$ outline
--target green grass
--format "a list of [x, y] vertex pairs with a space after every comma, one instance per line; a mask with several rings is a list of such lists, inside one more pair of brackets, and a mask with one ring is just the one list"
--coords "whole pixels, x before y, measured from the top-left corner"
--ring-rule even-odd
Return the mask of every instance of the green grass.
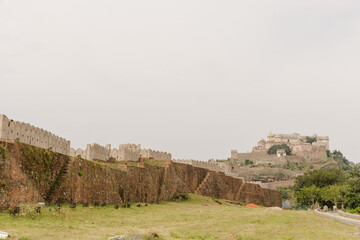
[[[180, 202], [163, 202], [139, 208], [134, 205], [129, 209], [122, 208], [115, 210], [112, 205], [85, 208], [80, 205], [74, 210], [64, 205], [60, 212], [55, 211], [54, 207], [44, 207], [40, 216], [33, 213], [23, 216], [12, 217], [6, 212], [0, 213], [0, 231], [6, 231], [19, 238], [31, 240], [38, 239], [104, 239], [112, 236], [125, 234], [157, 232], [161, 239], [231, 239], [237, 240], [262, 239], [360, 239], [353, 233], [360, 232], [359, 228], [347, 225], [316, 215], [312, 212], [306, 211], [282, 211], [267, 209], [258, 209], [240, 208], [227, 204], [219, 205], [210, 198], [190, 194], [191, 200]], [[34, 207], [28, 207], [31, 211]]]

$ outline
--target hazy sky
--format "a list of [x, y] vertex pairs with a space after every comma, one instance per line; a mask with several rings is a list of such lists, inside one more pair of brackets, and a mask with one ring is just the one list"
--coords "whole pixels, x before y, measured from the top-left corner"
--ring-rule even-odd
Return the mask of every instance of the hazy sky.
[[360, 0], [354, 0], [250, 0], [246, 1], [236, 0], [151, 0], [114, 1], [74, 0], [68, 1], [0, 0], [0, 112], [13, 119], [28, 122], [71, 140], [73, 147], [84, 147], [88, 143], [94, 142], [116, 146], [122, 143], [140, 143], [142, 147], [171, 152], [176, 159], [191, 159], [207, 160], [211, 158], [223, 159], [229, 157], [231, 149], [250, 151], [253, 146], [270, 131], [277, 133], [292, 133], [329, 135], [331, 149], [340, 149], [351, 161], [360, 162]]

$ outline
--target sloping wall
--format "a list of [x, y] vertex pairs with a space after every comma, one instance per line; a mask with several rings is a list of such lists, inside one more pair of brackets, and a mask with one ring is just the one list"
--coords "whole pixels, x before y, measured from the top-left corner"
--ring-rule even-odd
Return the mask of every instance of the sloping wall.
[[[15, 206], [21, 203], [31, 203], [39, 201], [59, 202], [94, 203], [118, 203], [127, 201], [152, 202], [171, 199], [176, 192], [188, 192], [243, 202], [245, 203], [256, 202], [266, 206], [281, 206], [281, 196], [279, 192], [261, 188], [258, 184], [243, 183], [241, 179], [234, 178], [223, 174], [185, 164], [168, 162], [162, 167], [143, 163], [139, 164], [140, 167], [121, 164], [117, 167], [78, 158], [73, 158], [46, 150], [19, 143], [9, 142], [6, 145], [5, 156], [0, 152], [0, 178], [0, 208]], [[0, 142], [4, 146], [5, 142]]]

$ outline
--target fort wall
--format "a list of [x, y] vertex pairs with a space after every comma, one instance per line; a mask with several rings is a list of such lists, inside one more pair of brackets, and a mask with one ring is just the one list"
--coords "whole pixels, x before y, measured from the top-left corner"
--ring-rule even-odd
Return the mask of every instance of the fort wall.
[[173, 162], [191, 165], [196, 167], [203, 168], [213, 171], [218, 172], [222, 172], [226, 174], [227, 176], [238, 177], [238, 174], [232, 172], [232, 165], [227, 162], [219, 162], [211, 161], [205, 162], [207, 161], [191, 160], [178, 159], [176, 160], [172, 160]]
[[85, 149], [86, 159], [91, 160], [101, 160], [105, 161], [109, 160], [109, 159], [111, 155], [111, 145], [109, 145], [109, 144], [104, 147], [98, 144], [94, 143], [90, 144], [87, 144], [86, 151]]
[[70, 150], [70, 156], [76, 157], [79, 156], [85, 159], [92, 160], [99, 160], [106, 161], [110, 159], [111, 155], [111, 145], [109, 144], [105, 146], [102, 146], [96, 143], [91, 143], [93, 144], [87, 144], [86, 149], [84, 150], [80, 148], [76, 150], [72, 148]]
[[[0, 177], [4, 183], [0, 185], [0, 209], [10, 208], [22, 204], [28, 204], [40, 202], [59, 203], [100, 203], [142, 202], [154, 202], [172, 199], [176, 193], [193, 193], [246, 203], [257, 202], [265, 206], [281, 206], [281, 193], [262, 188], [258, 185], [245, 183], [240, 179], [227, 176], [223, 173], [211, 171], [207, 169], [195, 167], [190, 165], [171, 162], [162, 167], [143, 163], [141, 167], [123, 165], [127, 168], [119, 169], [79, 158], [70, 158], [61, 154], [53, 154], [49, 151], [47, 152], [51, 157], [48, 162], [41, 161], [43, 149], [20, 143], [13, 142], [6, 145], [7, 150], [5, 159], [0, 153]], [[80, 170], [83, 174], [79, 175]], [[56, 181], [55, 189], [53, 187]]]
[[36, 127], [27, 123], [16, 121], [8, 119], [5, 115], [0, 115], [0, 139], [6, 139], [15, 141], [17, 140], [23, 143], [47, 149], [51, 148], [53, 151], [64, 154], [69, 155], [70, 153], [70, 141], [55, 135], [41, 128]]
[[[119, 161], [127, 160], [134, 161], [138, 161], [140, 158], [140, 154], [141, 148], [140, 144], [136, 145], [137, 144], [123, 144], [119, 145], [119, 148], [117, 152], [117, 158], [114, 158]], [[112, 156], [116, 156], [115, 154]], [[116, 151], [113, 152], [116, 153]]]
[[145, 158], [152, 158], [156, 160], [171, 160], [172, 157], [170, 153], [165, 152], [157, 151], [150, 149], [142, 149], [140, 153], [140, 157]]

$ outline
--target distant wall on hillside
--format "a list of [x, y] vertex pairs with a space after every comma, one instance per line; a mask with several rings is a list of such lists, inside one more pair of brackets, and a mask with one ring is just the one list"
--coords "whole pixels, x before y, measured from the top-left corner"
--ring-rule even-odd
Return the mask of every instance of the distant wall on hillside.
[[143, 158], [152, 158], [158, 160], [171, 160], [172, 157], [170, 153], [160, 151], [156, 151], [151, 149], [142, 149], [140, 153], [140, 156]]

